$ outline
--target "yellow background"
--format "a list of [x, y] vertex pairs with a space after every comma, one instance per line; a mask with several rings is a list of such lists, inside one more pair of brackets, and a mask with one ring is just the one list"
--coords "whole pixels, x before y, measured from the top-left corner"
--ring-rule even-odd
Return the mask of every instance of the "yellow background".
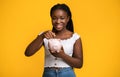
[[76, 72], [77, 77], [120, 77], [120, 47], [119, 49], [120, 43], [120, 1], [118, 0], [0, 0], [0, 77], [40, 77], [42, 76], [44, 61], [44, 55], [43, 48], [40, 50], [34, 55], [30, 57], [28, 57], [24, 56], [24, 53], [25, 49], [30, 42], [42, 31], [51, 29], [52, 25], [51, 24], [51, 20], [49, 14], [50, 9], [54, 4], [59, 3], [64, 3], [68, 4], [71, 9], [72, 12], [75, 32], [76, 32], [81, 35], [83, 47], [84, 61], [83, 67], [80, 69], [75, 69], [75, 74]]

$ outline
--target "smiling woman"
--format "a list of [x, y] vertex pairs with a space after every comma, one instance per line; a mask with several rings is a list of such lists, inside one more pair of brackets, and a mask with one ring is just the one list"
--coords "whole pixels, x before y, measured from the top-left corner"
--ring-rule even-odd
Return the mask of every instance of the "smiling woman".
[[[38, 36], [32, 43], [30, 43], [26, 49], [25, 54], [26, 56], [30, 56], [32, 55], [40, 49], [42, 45], [44, 46], [45, 50], [45, 61], [43, 77], [76, 77], [74, 72], [73, 69], [74, 68], [81, 68], [83, 63], [82, 45], [80, 36], [76, 33], [74, 33], [72, 20], [71, 17], [71, 12], [69, 8], [66, 4], [55, 4], [51, 9], [50, 15], [51, 15], [52, 22], [53, 28], [52, 30], [48, 30], [39, 35]], [[58, 43], [59, 46], [57, 47], [60, 49], [55, 51], [55, 47], [53, 50], [52, 43], [56, 43], [54, 42]], [[56, 38], [57, 39], [59, 39], [59, 42], [55, 41]], [[50, 39], [51, 39], [55, 39], [54, 40], [50, 41]]]
[[[71, 20], [75, 21], [74, 22], [74, 31], [78, 34], [80, 34], [80, 38], [82, 38], [82, 43], [84, 52], [83, 56], [84, 62], [82, 69], [80, 69], [74, 68], [74, 70], [76, 77], [120, 77], [120, 0], [0, 0], [0, 77], [42, 77], [44, 69], [46, 69], [47, 65], [51, 65], [56, 66], [64, 64], [58, 62], [62, 61], [67, 64], [71, 64], [70, 66], [76, 66], [78, 67], [77, 63], [73, 63], [77, 65], [73, 65], [70, 60], [64, 60], [64, 62], [62, 58], [54, 57], [58, 55], [56, 55], [48, 51], [49, 48], [45, 50], [44, 51], [44, 47], [49, 45], [46, 44], [48, 39], [47, 38], [51, 37], [50, 33], [54, 39], [58, 39], [59, 38], [56, 30], [50, 28], [54, 28], [51, 24], [52, 19], [49, 14], [51, 7], [55, 4], [59, 2], [60, 3], [64, 3], [68, 5], [69, 5], [70, 9], [72, 13], [72, 17], [69, 16], [71, 16], [69, 12], [61, 8], [62, 9], [56, 9], [62, 11], [66, 13], [69, 18], [67, 25], [70, 24], [69, 26], [66, 26], [67, 30], [68, 30], [72, 31]], [[66, 32], [60, 38], [65, 54], [74, 55], [73, 57], [75, 57], [75, 52], [74, 54], [70, 51], [74, 48], [73, 47], [72, 45], [73, 41], [69, 42], [69, 40], [75, 39], [76, 35], [76, 33], [72, 34]], [[41, 42], [43, 34], [38, 36], [36, 39], [37, 41], [35, 45], [37, 45], [29, 50], [34, 51], [38, 50], [36, 54], [35, 52], [30, 52], [26, 55], [30, 56], [30, 55], [34, 54], [34, 55], [30, 57], [26, 57], [24, 54], [25, 50], [27, 46], [40, 32], [44, 32], [45, 34], [44, 42], [42, 43], [42, 47], [38, 49], [34, 47], [41, 46], [40, 42]], [[77, 42], [73, 45], [75, 46]], [[48, 33], [46, 33], [46, 29]], [[53, 58], [48, 58], [51, 57]], [[52, 66], [50, 67], [53, 68]]]

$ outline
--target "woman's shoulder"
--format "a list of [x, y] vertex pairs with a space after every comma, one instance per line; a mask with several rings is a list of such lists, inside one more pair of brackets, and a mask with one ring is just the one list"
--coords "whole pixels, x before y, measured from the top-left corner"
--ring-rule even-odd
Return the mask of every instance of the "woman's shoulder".
[[80, 34], [79, 34], [75, 32], [75, 33], [72, 34], [75, 36], [79, 36], [80, 38]]
[[73, 39], [76, 40], [80, 38], [80, 35], [78, 33], [69, 31], [65, 34], [65, 37], [69, 39]]
[[66, 35], [73, 36], [73, 35], [78, 36], [79, 36], [81, 35], [76, 32], [74, 32], [68, 31]]

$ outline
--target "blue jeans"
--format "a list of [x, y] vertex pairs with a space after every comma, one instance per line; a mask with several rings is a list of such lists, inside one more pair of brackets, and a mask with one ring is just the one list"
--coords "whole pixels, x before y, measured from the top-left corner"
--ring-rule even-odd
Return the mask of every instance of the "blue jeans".
[[70, 67], [66, 67], [68, 68], [61, 68], [57, 70], [56, 69], [48, 68], [44, 68], [43, 77], [76, 77], [74, 72], [72, 68]]

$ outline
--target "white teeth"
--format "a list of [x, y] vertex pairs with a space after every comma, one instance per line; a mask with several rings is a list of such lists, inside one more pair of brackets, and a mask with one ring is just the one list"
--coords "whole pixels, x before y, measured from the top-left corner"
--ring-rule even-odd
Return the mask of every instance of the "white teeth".
[[63, 26], [59, 25], [56, 25], [57, 28], [61, 28]]

